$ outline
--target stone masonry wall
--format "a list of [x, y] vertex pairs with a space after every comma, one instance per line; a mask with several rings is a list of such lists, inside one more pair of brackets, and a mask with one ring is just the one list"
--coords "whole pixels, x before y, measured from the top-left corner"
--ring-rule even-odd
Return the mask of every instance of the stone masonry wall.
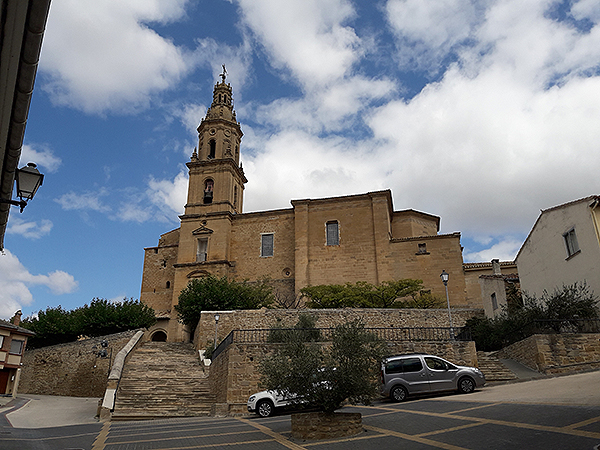
[[[264, 308], [259, 310], [248, 310], [226, 311], [219, 312], [218, 335], [217, 340], [221, 342], [233, 329], [267, 329], [279, 324], [292, 327], [296, 324], [300, 314], [306, 313], [317, 316], [316, 326], [320, 328], [334, 327], [339, 324], [359, 319], [369, 328], [410, 327], [449, 327], [448, 309], [352, 309], [268, 309]], [[194, 343], [197, 350], [201, 350], [214, 340], [215, 328], [214, 312], [208, 311], [202, 313], [199, 323], [195, 330]], [[462, 327], [468, 319], [474, 316], [483, 314], [483, 310], [475, 309], [452, 309], [452, 319], [454, 327]]]
[[[132, 330], [126, 332], [105, 336], [89, 338], [79, 341], [24, 351], [23, 366], [19, 387], [19, 393], [81, 397], [99, 398], [103, 396], [106, 388], [110, 365], [119, 351], [126, 345], [137, 330]], [[107, 350], [110, 357], [112, 351], [112, 358], [103, 358], [97, 357], [97, 353], [101, 348], [100, 342], [105, 338], [108, 342]]]
[[548, 374], [559, 374], [573, 373], [600, 368], [600, 333], [590, 334], [563, 334], [535, 335], [504, 348], [497, 353], [500, 358], [508, 358], [513, 359], [535, 370]]
[[[243, 414], [247, 412], [246, 403], [249, 396], [263, 389], [259, 386], [260, 376], [258, 366], [262, 358], [271, 353], [278, 344], [239, 344], [233, 343], [212, 362], [209, 378], [217, 398], [217, 403], [228, 403], [226, 414]], [[431, 353], [447, 359], [452, 362], [461, 365], [477, 366], [477, 358], [475, 345], [473, 341], [465, 342], [458, 341], [454, 342], [388, 342], [388, 355], [419, 352]]]

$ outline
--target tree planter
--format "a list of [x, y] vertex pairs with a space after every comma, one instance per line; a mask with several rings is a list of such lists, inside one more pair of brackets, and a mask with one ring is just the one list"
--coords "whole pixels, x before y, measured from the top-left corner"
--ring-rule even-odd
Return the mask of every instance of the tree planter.
[[291, 419], [291, 434], [293, 438], [309, 440], [337, 438], [355, 435], [363, 431], [362, 424], [362, 418], [360, 413], [340, 413], [326, 414], [321, 412], [292, 414]]

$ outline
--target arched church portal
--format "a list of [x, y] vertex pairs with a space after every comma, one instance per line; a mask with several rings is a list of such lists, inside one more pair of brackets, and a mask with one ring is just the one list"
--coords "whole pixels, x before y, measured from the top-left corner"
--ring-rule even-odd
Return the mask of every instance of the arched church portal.
[[166, 342], [167, 338], [167, 333], [161, 330], [158, 330], [153, 333], [151, 337], [151, 341], [160, 342]]

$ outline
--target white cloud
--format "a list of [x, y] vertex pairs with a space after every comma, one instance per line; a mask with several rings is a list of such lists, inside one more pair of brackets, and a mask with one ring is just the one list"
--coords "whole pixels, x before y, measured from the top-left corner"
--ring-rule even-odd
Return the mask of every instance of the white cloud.
[[249, 181], [245, 195], [245, 211], [290, 207], [290, 199], [325, 197], [378, 190], [383, 187], [379, 164], [364, 157], [369, 149], [357, 147], [352, 141], [340, 137], [318, 138], [311, 134], [300, 131], [283, 131], [273, 136], [258, 136], [246, 128], [248, 140], [246, 145], [255, 149], [252, 155], [247, 152], [243, 162], [244, 170]]
[[222, 65], [226, 65], [227, 75], [226, 82], [230, 83], [235, 86], [239, 93], [248, 80], [248, 76], [251, 70], [252, 54], [252, 50], [250, 42], [246, 38], [238, 47], [233, 47], [216, 41], [210, 38], [196, 40], [197, 46], [193, 54], [193, 60], [199, 65], [211, 66], [212, 77], [215, 82], [221, 80], [219, 75], [223, 72]]
[[179, 118], [185, 127], [190, 133], [193, 136], [197, 139], [198, 135], [197, 129], [199, 125], [201, 120], [206, 114], [207, 110], [207, 106], [200, 104], [185, 104], [182, 108], [175, 111], [173, 113], [174, 116]]
[[412, 69], [420, 68], [437, 72], [443, 59], [451, 52], [470, 38], [475, 27], [480, 21], [484, 1], [474, 0], [445, 0], [439, 1], [405, 0], [389, 0], [386, 4], [385, 8], [387, 20], [398, 39], [398, 52], [396, 56], [403, 67]]
[[573, 2], [571, 11], [575, 19], [579, 20], [588, 19], [595, 22], [600, 22], [600, 4], [595, 0], [577, 0]]
[[508, 236], [501, 241], [496, 243], [489, 248], [470, 253], [466, 253], [462, 256], [465, 262], [471, 262], [490, 261], [493, 259], [499, 259], [502, 261], [513, 261], [522, 244], [522, 241]]
[[187, 194], [188, 180], [186, 171], [182, 170], [173, 180], [158, 180], [151, 178], [148, 183], [148, 188], [146, 193], [151, 203], [159, 209], [166, 217], [171, 218], [175, 215], [184, 213], [184, 208], [187, 198]]
[[[411, 58], [437, 70], [440, 61], [453, 54], [459, 61], [444, 68], [440, 82], [430, 83], [413, 99], [394, 98], [377, 107], [371, 102], [395, 94], [392, 82], [354, 77], [348, 69], [364, 56], [359, 45], [346, 65], [333, 63], [336, 83], [319, 85], [322, 80], [315, 65], [295, 70], [304, 41], [299, 40], [286, 56], [276, 41], [279, 37], [283, 49], [296, 31], [284, 15], [274, 31], [259, 29], [273, 13], [260, 10], [270, 3], [241, 4], [246, 23], [262, 41], [276, 67], [286, 67], [307, 86], [319, 86], [298, 99], [281, 98], [269, 104], [249, 107], [238, 113], [245, 133], [242, 151], [245, 172], [249, 180], [245, 194], [245, 211], [288, 207], [291, 198], [332, 196], [392, 188], [395, 209], [412, 208], [442, 216], [442, 232], [463, 231], [463, 235], [488, 236], [479, 243], [488, 249], [469, 253], [467, 257], [487, 261], [493, 258], [513, 259], [521, 244], [514, 236], [527, 233], [541, 209], [600, 191], [596, 170], [600, 163], [598, 118], [600, 114], [600, 28], [595, 4], [582, 1], [573, 5], [573, 12], [596, 21], [590, 31], [578, 31], [569, 21], [559, 22], [547, 14], [551, 1], [522, 2], [515, 0], [460, 2], [437, 2], [390, 1], [388, 11], [401, 6], [414, 8], [417, 26], [399, 15], [389, 19], [394, 32], [421, 44], [399, 51], [398, 58]], [[357, 140], [352, 131], [363, 120], [374, 134]], [[260, 126], [248, 127], [243, 118], [253, 113]], [[338, 26], [353, 15], [337, 15]], [[306, 33], [316, 39], [315, 28], [308, 26]], [[302, 13], [298, 13], [298, 29], [303, 27]], [[440, 29], [424, 26], [439, 21]], [[312, 11], [313, 3], [308, 4], [305, 11]]]
[[188, 0], [155, 0], [114, 2], [106, 0], [59, 0], [52, 3], [45, 35], [40, 65], [40, 70], [50, 77], [42, 82], [42, 89], [49, 92], [54, 102], [92, 113], [101, 113], [107, 111], [126, 113], [148, 105], [151, 94], [170, 88], [188, 69], [185, 52], [147, 26], [149, 22], [168, 23], [179, 19], [185, 14], [184, 7]]
[[330, 84], [344, 77], [365, 51], [353, 28], [343, 25], [356, 16], [352, 3], [346, 0], [309, 0], [281, 2], [277, 0], [238, 0], [244, 24], [248, 27], [266, 51], [273, 66], [278, 69], [285, 69], [306, 88], [310, 90]]
[[270, 104], [258, 106], [255, 113], [248, 108], [241, 110], [241, 114], [252, 114], [256, 120], [264, 124], [273, 125], [280, 129], [301, 130], [313, 133], [340, 131], [348, 130], [353, 122], [359, 121], [358, 113], [369, 109], [373, 101], [381, 99], [395, 91], [394, 83], [386, 79], [369, 79], [359, 76], [354, 76], [329, 86], [325, 86], [319, 91], [308, 94], [300, 99], [278, 99]]
[[[461, 52], [464, 64], [450, 66], [439, 83], [430, 83], [419, 95], [407, 101], [395, 100], [377, 109], [368, 122], [381, 145], [375, 158], [394, 168], [393, 175], [387, 182], [400, 197], [442, 216], [442, 226], [448, 231], [459, 230], [475, 233], [503, 234], [515, 229], [527, 230], [536, 218], [539, 209], [593, 193], [600, 187], [594, 169], [600, 162], [597, 146], [600, 136], [597, 119], [600, 115], [600, 76], [582, 76], [592, 64], [598, 64], [600, 41], [592, 44], [589, 33], [577, 33], [570, 25], [554, 21], [545, 16], [545, 2], [519, 2], [497, 1], [489, 10], [477, 34], [481, 44]], [[575, 49], [579, 57], [568, 56]]]
[[16, 217], [14, 214], [9, 217], [8, 227], [6, 231], [7, 234], [14, 234], [22, 236], [29, 239], [38, 239], [50, 233], [53, 226], [53, 223], [49, 220], [45, 219], [41, 220], [39, 224], [36, 222], [27, 222], [19, 217]]
[[20, 166], [23, 166], [30, 162], [33, 162], [39, 166], [37, 170], [43, 171], [42, 166], [47, 172], [53, 173], [57, 171], [62, 162], [60, 158], [54, 155], [52, 151], [46, 146], [36, 144], [37, 149], [32, 145], [23, 144], [20, 161], [21, 161]]
[[34, 301], [33, 297], [29, 289], [30, 286], [39, 285], [47, 286], [53, 294], [58, 295], [72, 292], [76, 290], [78, 285], [73, 276], [63, 271], [56, 271], [43, 275], [33, 275], [20, 263], [19, 259], [8, 250], [6, 248], [0, 255], [0, 318], [10, 318], [16, 311], [24, 306], [31, 305]]
[[[104, 187], [92, 192], [77, 193], [72, 191], [65, 194], [54, 200], [65, 210], [76, 210], [84, 214], [84, 219], [89, 211], [94, 211], [105, 215], [108, 219], [117, 221], [142, 223], [150, 221], [170, 222], [176, 219], [177, 215], [182, 214], [187, 197], [187, 171], [183, 168], [173, 180], [149, 178], [145, 192], [133, 187], [115, 191]], [[14, 233], [29, 231], [33, 234], [33, 224], [18, 223], [15, 227]]]
[[54, 200], [61, 205], [64, 210], [90, 210], [100, 212], [109, 212], [112, 208], [102, 202], [101, 198], [108, 196], [108, 191], [104, 188], [96, 192], [87, 192], [80, 194], [73, 192], [69, 192]]

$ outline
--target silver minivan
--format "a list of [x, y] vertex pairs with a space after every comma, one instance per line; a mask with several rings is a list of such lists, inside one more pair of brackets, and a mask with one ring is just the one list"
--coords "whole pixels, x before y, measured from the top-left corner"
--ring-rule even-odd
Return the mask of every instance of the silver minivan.
[[461, 393], [471, 393], [477, 388], [484, 386], [486, 378], [478, 368], [456, 365], [436, 356], [425, 354], [411, 354], [388, 357], [382, 361], [381, 372], [381, 394], [395, 401], [403, 401], [410, 395], [449, 391], [457, 391]]

